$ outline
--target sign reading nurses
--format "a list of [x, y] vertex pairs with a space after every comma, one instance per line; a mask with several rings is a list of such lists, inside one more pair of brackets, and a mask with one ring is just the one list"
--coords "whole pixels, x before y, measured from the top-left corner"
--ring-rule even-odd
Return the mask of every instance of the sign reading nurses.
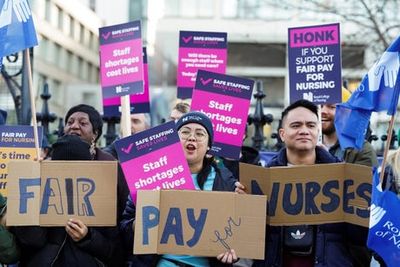
[[253, 80], [205, 71], [199, 70], [197, 76], [195, 88], [194, 87], [191, 109], [202, 112], [210, 118], [213, 124], [214, 136], [214, 141], [210, 152], [215, 155], [236, 159], [240, 159], [240, 152], [243, 141], [252, 92], [254, 84]]
[[197, 71], [200, 69], [225, 74], [227, 61], [227, 33], [219, 32], [204, 32], [180, 31], [179, 42], [179, 51], [177, 76], [178, 98], [184, 99], [192, 97], [192, 90], [195, 84]]
[[[144, 86], [144, 90], [142, 93], [134, 94], [130, 94], [130, 113], [149, 113], [150, 111], [149, 83], [148, 72], [147, 55], [147, 51], [145, 47], [143, 47], [143, 64]], [[114, 97], [112, 98], [103, 98], [103, 109], [105, 117], [121, 117], [121, 97]]]
[[137, 191], [141, 189], [146, 190], [159, 189], [195, 189], [191, 175], [183, 150], [179, 137], [175, 128], [175, 122], [172, 121], [161, 125], [125, 138], [118, 140], [115, 144], [117, 152], [133, 201], [136, 202]]
[[[33, 126], [11, 126], [5, 125], [0, 127], [0, 192], [3, 196], [7, 196], [8, 191], [7, 188], [7, 184], [9, 180], [8, 174], [8, 165], [10, 161], [20, 160], [23, 161], [33, 161], [36, 156], [36, 152], [34, 139]], [[43, 134], [43, 128], [39, 126], [38, 131], [38, 139], [41, 146], [41, 142]]]
[[290, 90], [290, 102], [292, 103], [300, 99], [305, 99], [317, 104], [334, 103], [338, 103], [342, 102], [341, 95], [341, 59], [340, 32], [339, 23], [304, 27], [289, 28], [288, 33], [289, 42], [288, 43], [289, 68]]
[[140, 20], [127, 23], [104, 27], [99, 29], [100, 41], [100, 62], [101, 82], [103, 98], [107, 99], [113, 97], [139, 93], [143, 93], [143, 58], [142, 51], [141, 26]]

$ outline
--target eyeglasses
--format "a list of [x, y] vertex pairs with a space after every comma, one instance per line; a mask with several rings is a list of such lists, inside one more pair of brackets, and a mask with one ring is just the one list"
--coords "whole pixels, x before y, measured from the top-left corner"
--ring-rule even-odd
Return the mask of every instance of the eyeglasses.
[[194, 132], [187, 129], [182, 129], [178, 131], [179, 137], [184, 140], [188, 140], [191, 135], [193, 134], [195, 138], [198, 142], [201, 142], [205, 141], [208, 135], [204, 130], [200, 130], [200, 129], [194, 131]]

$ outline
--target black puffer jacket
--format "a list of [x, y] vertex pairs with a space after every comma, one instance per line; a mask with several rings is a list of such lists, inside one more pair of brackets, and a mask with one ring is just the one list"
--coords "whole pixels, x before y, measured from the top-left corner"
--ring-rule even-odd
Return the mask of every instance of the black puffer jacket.
[[13, 229], [18, 241], [21, 246], [21, 258], [19, 266], [30, 266], [34, 267], [41, 266], [61, 266], [76, 267], [80, 266], [84, 267], [111, 266], [123, 266], [122, 244], [117, 227], [90, 227], [87, 236], [79, 242], [73, 241], [66, 232], [64, 227], [43, 227], [29, 226], [27, 227], [16, 227]]
[[[325, 224], [316, 226], [315, 250], [314, 267], [329, 267], [333, 266], [350, 267], [352, 265], [348, 251], [346, 250], [345, 241], [343, 234], [345, 224], [339, 223], [333, 224]], [[253, 266], [260, 266], [264, 267], [271, 266], [282, 267], [283, 247], [282, 249], [283, 239], [283, 227], [275, 227], [267, 226], [266, 233], [265, 256], [265, 260], [261, 261], [255, 261]], [[322, 148], [317, 147], [316, 150], [316, 164], [331, 163], [339, 162], [340, 161]], [[288, 162], [285, 148], [283, 148], [271, 160], [266, 167], [287, 166]]]
[[[134, 239], [132, 226], [135, 219], [136, 208], [130, 197], [129, 197], [124, 211], [122, 220], [120, 224], [120, 230], [124, 238], [125, 246], [129, 249], [128, 253], [130, 254], [129, 261], [130, 266], [147, 267], [156, 266], [161, 256], [159, 255], [132, 255], [133, 249], [133, 241]], [[216, 175], [213, 186], [212, 191], [235, 191], [235, 182], [237, 181], [229, 170], [225, 168], [219, 168], [215, 166], [214, 167], [216, 171]], [[222, 266], [226, 267], [231, 265], [221, 263], [215, 258], [209, 258], [210, 266]]]

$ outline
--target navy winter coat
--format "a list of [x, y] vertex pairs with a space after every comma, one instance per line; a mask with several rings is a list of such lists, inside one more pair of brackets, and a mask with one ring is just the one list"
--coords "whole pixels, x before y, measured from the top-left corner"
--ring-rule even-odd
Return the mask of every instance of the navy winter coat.
[[[335, 266], [340, 267], [348, 267], [353, 266], [351, 260], [350, 256], [346, 248], [345, 239], [343, 233], [345, 229], [343, 223], [337, 223], [333, 224], [317, 225], [316, 238], [314, 242], [315, 250], [315, 267], [331, 267]], [[269, 266], [269, 267], [273, 266], [278, 267], [282, 266], [282, 262], [283, 250], [282, 246], [283, 242], [283, 227], [275, 227], [267, 226], [266, 233], [265, 256], [265, 260], [261, 261], [255, 261], [253, 266], [257, 267], [262, 266], [264, 267]], [[339, 162], [337, 158], [333, 157], [330, 153], [321, 148], [316, 147], [316, 164], [331, 163]], [[267, 165], [267, 167], [287, 166], [288, 162], [286, 152], [286, 148], [282, 148], [271, 160]]]

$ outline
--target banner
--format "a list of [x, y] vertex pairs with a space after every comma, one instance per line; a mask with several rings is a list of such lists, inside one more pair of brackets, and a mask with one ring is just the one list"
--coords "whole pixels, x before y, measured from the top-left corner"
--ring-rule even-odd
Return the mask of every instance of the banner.
[[[0, 126], [0, 193], [4, 196], [8, 196], [7, 186], [8, 180], [8, 163], [12, 160], [33, 161], [37, 157], [36, 152], [34, 139], [33, 126], [4, 126]], [[40, 147], [41, 147], [43, 135], [43, 131], [42, 127], [38, 127], [38, 138]]]
[[214, 141], [210, 153], [216, 155], [233, 159], [239, 159], [241, 148], [243, 142], [252, 92], [254, 84], [253, 80], [199, 70], [197, 75], [196, 84], [193, 93], [193, 97], [190, 109], [202, 112], [210, 118], [213, 124], [214, 136]]
[[184, 31], [180, 31], [179, 42], [178, 71], [177, 69], [177, 85], [178, 89], [177, 93], [177, 97], [182, 99], [191, 98], [192, 96], [192, 90], [195, 84], [197, 71], [200, 69], [225, 74], [227, 62], [227, 33], [217, 32], [204, 32]]
[[[137, 94], [130, 94], [130, 113], [150, 113], [150, 107], [149, 84], [148, 71], [147, 56], [147, 52], [145, 47], [143, 47], [143, 63], [144, 85], [144, 92]], [[115, 97], [113, 98], [106, 98], [108, 99], [103, 98], [103, 108], [104, 112], [103, 113], [105, 117], [121, 117], [121, 97]]]
[[145, 191], [139, 190], [138, 197], [135, 226], [134, 254], [175, 254], [213, 257], [233, 248], [239, 258], [264, 259], [265, 235], [265, 223], [266, 197], [238, 194], [230, 192], [214, 192], [177, 190], [159, 191]]
[[141, 30], [141, 24], [139, 20], [127, 23], [104, 27], [99, 29], [100, 47], [100, 68], [102, 92], [103, 98], [105, 99], [132, 94], [143, 93], [143, 64]]
[[353, 224], [368, 227], [369, 213], [369, 208], [371, 201], [372, 168], [365, 166], [345, 163], [329, 164], [323, 164], [283, 167], [265, 168], [248, 164], [240, 163], [240, 181], [247, 189], [248, 193], [260, 195], [264, 194], [268, 196], [267, 224], [275, 226], [309, 224], [313, 225], [329, 223], [347, 222]]
[[7, 208], [7, 225], [14, 226], [26, 226], [30, 225], [45, 226], [64, 226], [70, 217], [82, 220], [88, 226], [116, 226], [117, 167], [117, 161], [53, 161], [31, 162], [11, 161], [9, 165], [9, 175], [10, 179], [8, 188], [9, 194]]
[[288, 49], [290, 92], [290, 104], [300, 99], [305, 99], [317, 104], [327, 104], [342, 103], [341, 92], [342, 85], [341, 76], [341, 61], [340, 32], [339, 23], [332, 24], [303, 27], [289, 28], [288, 33]]
[[136, 203], [136, 195], [138, 190], [143, 189], [154, 189], [158, 190], [165, 189], [195, 189], [191, 175], [175, 126], [175, 122], [172, 121], [167, 123], [116, 141], [115, 145], [120, 163], [122, 168], [134, 203]]

